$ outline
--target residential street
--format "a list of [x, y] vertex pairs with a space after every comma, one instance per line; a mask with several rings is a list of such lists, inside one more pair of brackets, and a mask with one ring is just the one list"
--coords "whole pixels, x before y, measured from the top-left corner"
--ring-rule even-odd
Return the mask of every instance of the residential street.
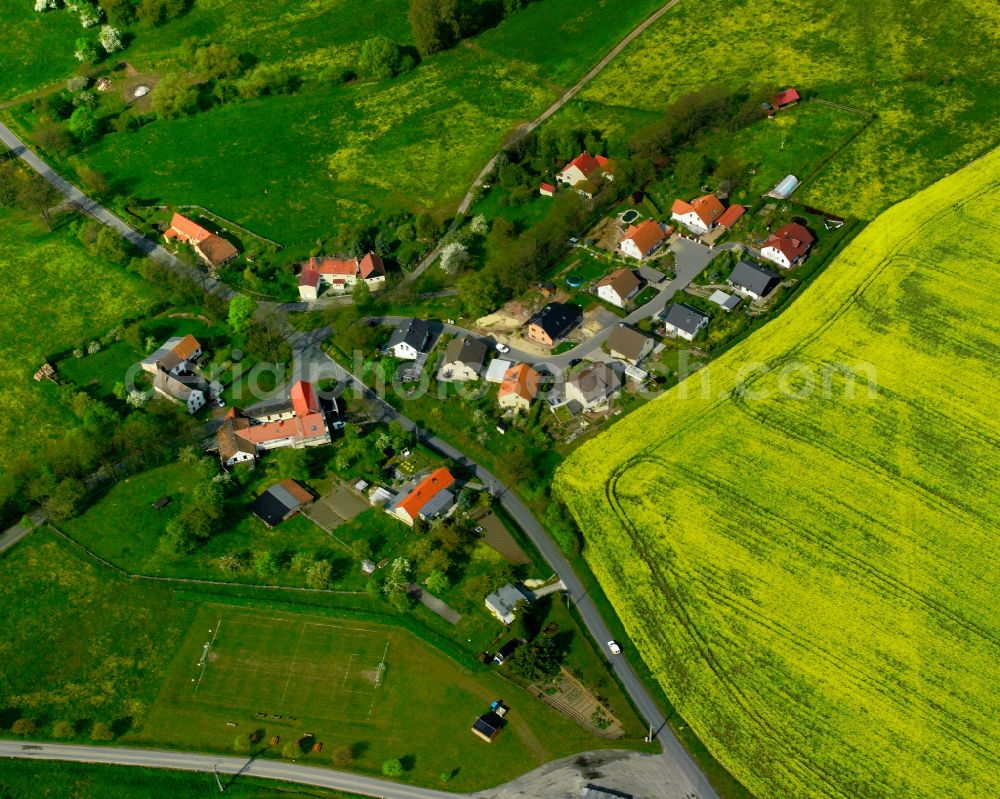
[[345, 390], [357, 391], [380, 408], [386, 421], [395, 421], [408, 430], [412, 430], [425, 445], [473, 472], [478, 480], [498, 498], [505, 509], [533, 542], [554, 573], [558, 575], [566, 586], [566, 595], [579, 612], [588, 630], [598, 644], [643, 718], [652, 726], [664, 750], [663, 754], [674, 781], [701, 799], [718, 799], [716, 794], [667, 724], [655, 702], [625, 658], [612, 656], [605, 645], [613, 637], [599, 612], [567, 560], [528, 508], [515, 493], [486, 469], [443, 440], [427, 432], [396, 410], [323, 352], [320, 345], [326, 336], [324, 331], [314, 331], [310, 334], [302, 334], [293, 341], [296, 365], [292, 380], [304, 379], [314, 381], [333, 378], [342, 383]]

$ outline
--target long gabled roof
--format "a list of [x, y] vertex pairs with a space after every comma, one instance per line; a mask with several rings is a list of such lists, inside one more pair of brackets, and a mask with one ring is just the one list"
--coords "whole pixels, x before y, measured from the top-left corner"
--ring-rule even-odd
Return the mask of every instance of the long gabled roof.
[[238, 255], [238, 250], [231, 242], [215, 234], [211, 234], [206, 237], [197, 243], [198, 251], [214, 265], [219, 265]]
[[694, 211], [706, 227], [712, 225], [724, 213], [724, 208], [721, 202], [714, 194], [707, 194], [693, 200], [689, 203], [683, 200], [675, 200], [672, 206], [672, 214], [683, 215]]
[[388, 346], [394, 347], [401, 343], [405, 343], [420, 352], [426, 343], [430, 330], [428, 323], [422, 319], [412, 318], [399, 323], [390, 336]]
[[536, 324], [553, 340], [560, 338], [564, 335], [575, 325], [582, 315], [581, 308], [573, 304], [556, 302], [552, 302], [543, 307], [536, 315], [529, 320], [529, 324]]
[[364, 279], [385, 275], [385, 268], [384, 263], [381, 258], [372, 252], [368, 252], [359, 262], [359, 269], [361, 277]]
[[396, 509], [403, 509], [411, 519], [416, 519], [423, 508], [440, 492], [450, 489], [456, 481], [447, 468], [441, 467], [432, 472], [426, 477], [401, 501], [396, 505]]
[[775, 283], [780, 282], [781, 276], [770, 270], [745, 261], [740, 261], [735, 266], [727, 280], [734, 285], [746, 289], [760, 296], [764, 296]]
[[671, 304], [664, 316], [664, 322], [689, 334], [694, 334], [705, 320], [709, 319], [708, 315], [697, 309], [682, 303]]
[[212, 235], [209, 231], [188, 218], [178, 213], [174, 213], [170, 224], [170, 228], [182, 235], [188, 240], [194, 243], [200, 242]]
[[588, 178], [608, 164], [609, 160], [606, 157], [599, 155], [595, 157], [584, 151], [565, 166], [562, 171], [564, 172], [575, 166]]

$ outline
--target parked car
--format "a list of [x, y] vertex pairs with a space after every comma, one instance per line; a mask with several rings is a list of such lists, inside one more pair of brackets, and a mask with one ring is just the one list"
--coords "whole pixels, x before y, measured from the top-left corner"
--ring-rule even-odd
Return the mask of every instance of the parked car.
[[620, 655], [622, 651], [620, 645], [616, 641], [612, 640], [607, 642], [608, 647], [612, 654], [616, 655]]
[[496, 351], [502, 354], [507, 354], [510, 350], [510, 347], [500, 342], [496, 342], [495, 347]]

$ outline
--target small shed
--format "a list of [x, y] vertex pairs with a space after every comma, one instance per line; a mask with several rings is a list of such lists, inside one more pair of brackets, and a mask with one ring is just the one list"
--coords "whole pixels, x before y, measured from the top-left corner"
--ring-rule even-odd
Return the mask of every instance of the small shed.
[[312, 492], [294, 480], [288, 479], [272, 486], [262, 494], [249, 506], [252, 513], [262, 520], [268, 527], [272, 527], [296, 514], [303, 504], [310, 502], [315, 498]]
[[789, 174], [778, 183], [767, 196], [778, 199], [787, 199], [799, 185], [799, 179], [793, 175]]
[[504, 724], [503, 718], [492, 710], [485, 713], [476, 719], [472, 727], [472, 732], [479, 737], [489, 743], [492, 743], [501, 730]]
[[489, 363], [485, 377], [486, 382], [498, 383], [502, 382], [507, 371], [511, 368], [512, 362], [504, 359], [495, 359]]
[[739, 305], [740, 298], [728, 294], [720, 290], [716, 290], [709, 298], [709, 301], [721, 307], [726, 311], [730, 311]]
[[151, 503], [152, 509], [159, 510], [169, 505], [172, 501], [172, 496], [164, 496]]

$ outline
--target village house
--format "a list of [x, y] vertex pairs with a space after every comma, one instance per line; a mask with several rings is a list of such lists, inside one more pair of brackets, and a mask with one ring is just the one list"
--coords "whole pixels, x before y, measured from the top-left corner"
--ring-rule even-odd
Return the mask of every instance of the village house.
[[766, 259], [784, 268], [790, 268], [803, 260], [815, 239], [812, 233], [802, 225], [794, 222], [785, 225], [766, 239], [761, 249], [761, 257]]
[[664, 322], [665, 331], [667, 335], [679, 337], [691, 342], [701, 329], [707, 326], [710, 319], [708, 315], [683, 303], [673, 303], [660, 314]]
[[331, 292], [341, 294], [351, 291], [360, 279], [373, 291], [379, 290], [385, 286], [386, 273], [385, 266], [381, 258], [370, 251], [359, 259], [353, 258], [312, 257], [302, 266], [299, 276], [298, 287], [300, 299], [307, 301], [317, 299], [322, 290], [328, 287]]
[[480, 379], [488, 351], [486, 344], [480, 339], [469, 336], [453, 338], [446, 348], [441, 366], [438, 372], [438, 379], [445, 381], [470, 381]]
[[621, 386], [621, 379], [611, 366], [603, 362], [598, 362], [589, 365], [566, 382], [565, 397], [568, 402], [577, 402], [583, 410], [591, 410], [607, 402], [617, 393]]
[[526, 364], [522, 363], [509, 368], [505, 374], [500, 386], [497, 397], [498, 404], [505, 409], [509, 409], [516, 413], [529, 408], [539, 389], [542, 377], [538, 372]]
[[582, 313], [580, 308], [574, 304], [553, 302], [546, 305], [528, 321], [525, 336], [528, 340], [545, 346], [552, 347], [569, 333], [582, 320]]
[[642, 285], [641, 279], [632, 271], [626, 268], [621, 268], [609, 274], [596, 284], [596, 292], [598, 297], [620, 308], [624, 308], [628, 301], [638, 293]]
[[621, 360], [634, 366], [638, 366], [649, 354], [655, 346], [655, 340], [624, 324], [620, 324], [615, 327], [608, 340], [608, 349], [611, 357]]
[[202, 356], [202, 347], [193, 335], [188, 334], [182, 337], [178, 336], [169, 338], [164, 344], [141, 362], [141, 368], [152, 375], [161, 370], [175, 376], [190, 371], [192, 366]]
[[225, 239], [207, 230], [191, 220], [178, 213], [174, 213], [170, 225], [163, 238], [168, 241], [177, 241], [183, 244], [190, 244], [198, 256], [212, 269], [216, 269], [235, 259], [238, 255], [238, 251], [234, 245]]
[[485, 604], [488, 610], [502, 623], [509, 626], [515, 619], [515, 610], [519, 602], [530, 603], [529, 597], [513, 584], [507, 583], [485, 598]]
[[154, 374], [153, 385], [155, 391], [168, 399], [175, 401], [185, 406], [189, 414], [193, 414], [206, 405], [206, 395], [208, 388], [204, 381], [193, 375], [184, 375], [174, 376], [161, 369]]
[[427, 347], [430, 337], [430, 327], [426, 321], [415, 318], [411, 318], [398, 324], [390, 336], [386, 349], [395, 357], [401, 360], [417, 360], [420, 355], [425, 355], [429, 351]]
[[703, 235], [715, 227], [724, 212], [724, 208], [720, 200], [713, 194], [708, 194], [688, 202], [678, 199], [673, 202], [671, 218], [675, 220], [696, 235]]
[[261, 451], [285, 447], [302, 448], [330, 443], [331, 438], [324, 413], [312, 384], [305, 381], [298, 381], [291, 387], [289, 399], [259, 405], [245, 410], [231, 408], [215, 434], [221, 462], [227, 467], [243, 462], [255, 461]]
[[566, 165], [556, 176], [557, 181], [572, 187], [602, 175], [607, 179], [613, 180], [613, 176], [605, 170], [609, 163], [609, 159], [602, 155], [592, 156], [585, 151]]
[[448, 513], [455, 505], [455, 496], [452, 489], [456, 481], [447, 468], [441, 467], [436, 469], [419, 482], [413, 489], [400, 498], [388, 508], [388, 511], [405, 523], [412, 526], [417, 518], [428, 520]]
[[727, 281], [728, 285], [736, 291], [755, 300], [759, 300], [767, 296], [781, 281], [781, 277], [772, 271], [745, 261], [741, 261], [736, 264]]
[[619, 244], [618, 249], [623, 254], [641, 261], [650, 256], [658, 250], [669, 235], [669, 228], [651, 219], [647, 219], [639, 224], [630, 226], [626, 231], [625, 236]]

